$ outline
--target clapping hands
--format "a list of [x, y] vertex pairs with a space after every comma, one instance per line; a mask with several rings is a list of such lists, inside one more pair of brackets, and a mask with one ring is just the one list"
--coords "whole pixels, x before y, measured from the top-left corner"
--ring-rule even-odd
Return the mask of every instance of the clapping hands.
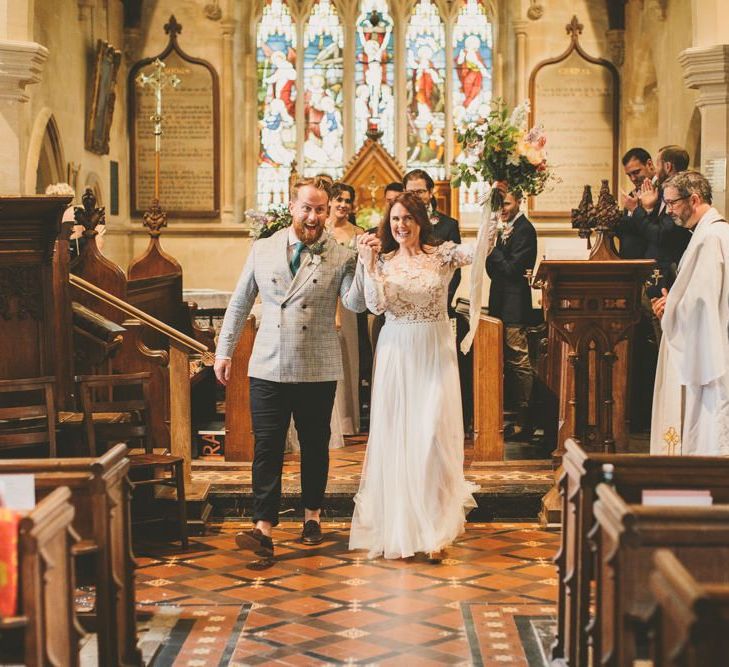
[[641, 186], [639, 196], [640, 202], [644, 210], [649, 214], [656, 206], [659, 199], [659, 193], [658, 189], [650, 178], [645, 178]]
[[375, 264], [377, 257], [381, 250], [381, 240], [374, 234], [365, 233], [360, 235], [358, 238], [358, 251], [361, 260], [369, 271], [374, 271]]

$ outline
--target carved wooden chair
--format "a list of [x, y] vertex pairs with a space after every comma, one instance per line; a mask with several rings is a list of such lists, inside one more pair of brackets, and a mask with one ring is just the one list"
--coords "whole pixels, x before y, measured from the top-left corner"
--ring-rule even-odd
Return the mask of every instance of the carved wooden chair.
[[[115, 444], [123, 441], [131, 449], [143, 449], [145, 453], [133, 453], [129, 455], [131, 484], [133, 489], [143, 486], [168, 486], [176, 489], [180, 538], [183, 548], [188, 548], [188, 537], [186, 503], [184, 482], [183, 459], [166, 453], [156, 455], [148, 423], [148, 416], [151, 410], [150, 389], [150, 372], [124, 374], [76, 376], [83, 415], [84, 432], [90, 456], [98, 456]], [[94, 420], [94, 413], [124, 413], [125, 419], [112, 423]], [[149, 478], [140, 476], [146, 471], [152, 472]], [[166, 470], [162, 476], [158, 474], [160, 469]]]
[[0, 457], [5, 456], [4, 451], [13, 449], [41, 447], [45, 450], [43, 456], [56, 457], [56, 412], [54, 404], [54, 395], [55, 377], [41, 377], [26, 379], [0, 380]]

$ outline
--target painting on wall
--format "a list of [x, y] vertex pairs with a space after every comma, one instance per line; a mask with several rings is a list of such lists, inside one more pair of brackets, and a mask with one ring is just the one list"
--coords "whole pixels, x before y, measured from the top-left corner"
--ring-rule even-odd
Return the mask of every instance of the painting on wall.
[[116, 81], [121, 61], [121, 52], [108, 43], [98, 39], [95, 57], [87, 117], [85, 137], [85, 148], [92, 152], [103, 155], [109, 153], [109, 138], [113, 115], [116, 93]]

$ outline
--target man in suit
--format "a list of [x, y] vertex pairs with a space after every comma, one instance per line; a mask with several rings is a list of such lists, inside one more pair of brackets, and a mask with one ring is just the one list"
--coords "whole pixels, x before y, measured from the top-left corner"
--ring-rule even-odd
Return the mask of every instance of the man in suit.
[[675, 280], [678, 264], [691, 238], [691, 231], [676, 224], [673, 218], [668, 212], [663, 197], [663, 183], [675, 174], [687, 170], [689, 163], [689, 153], [675, 144], [660, 148], [656, 162], [656, 176], [654, 181], [645, 181], [641, 187], [640, 196], [641, 207], [645, 210], [647, 216], [637, 225], [646, 242], [645, 258], [654, 259], [661, 274], [661, 278], [656, 286], [647, 289], [649, 298], [660, 298], [663, 289], [669, 290]]
[[620, 241], [619, 254], [622, 259], [644, 259], [647, 244], [639, 228], [639, 224], [645, 219], [646, 213], [640, 202], [641, 187], [646, 180], [650, 182], [654, 178], [655, 170], [652, 159], [647, 150], [639, 147], [634, 147], [627, 151], [622, 159], [624, 170], [634, 187], [629, 194], [623, 193], [623, 215], [615, 230], [616, 236]]
[[517, 425], [505, 436], [516, 439], [529, 437], [529, 406], [533, 382], [533, 376], [528, 348], [527, 329], [532, 317], [532, 306], [531, 289], [525, 275], [527, 270], [534, 268], [537, 252], [537, 235], [534, 227], [524, 214], [520, 212], [521, 193], [507, 192], [504, 196], [504, 202], [500, 214], [502, 227], [495, 246], [486, 261], [486, 269], [491, 281], [489, 296], [489, 315], [502, 320], [504, 327], [504, 363], [505, 379], [517, 403]]
[[[221, 383], [226, 384], [230, 376], [231, 359], [241, 331], [257, 295], [261, 297], [263, 314], [249, 364], [250, 402], [255, 442], [253, 467], [254, 529], [240, 532], [236, 537], [237, 544], [264, 558], [273, 557], [272, 527], [277, 526], [281, 492], [281, 479], [286, 434], [292, 414], [300, 438], [302, 496], [305, 512], [302, 542], [309, 545], [321, 543], [320, 512], [328, 477], [330, 424], [337, 380], [343, 377], [341, 350], [335, 327], [335, 314], [338, 295], [345, 306], [360, 313], [365, 309], [361, 267], [355, 272], [356, 258], [354, 252], [340, 245], [324, 231], [330, 197], [328, 184], [319, 177], [299, 180], [293, 187], [289, 209], [293, 218], [291, 226], [254, 243], [225, 314], [216, 353], [215, 372]], [[374, 236], [369, 243], [379, 243]]]
[[[403, 180], [405, 191], [413, 192], [419, 196], [429, 211], [434, 234], [439, 239], [446, 241], [452, 241], [460, 245], [461, 240], [458, 221], [436, 210], [435, 205], [434, 191], [435, 185], [433, 179], [425, 170], [416, 169], [407, 173]], [[449, 317], [455, 317], [455, 309], [452, 304], [453, 300], [461, 279], [461, 272], [459, 268], [455, 272], [448, 289], [448, 309]]]

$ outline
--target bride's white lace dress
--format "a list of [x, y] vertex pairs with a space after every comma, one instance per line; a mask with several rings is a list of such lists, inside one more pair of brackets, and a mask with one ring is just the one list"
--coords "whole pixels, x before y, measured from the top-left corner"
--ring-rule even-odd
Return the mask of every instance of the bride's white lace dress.
[[370, 557], [400, 558], [438, 550], [452, 543], [464, 529], [466, 510], [476, 505], [471, 493], [478, 487], [467, 482], [463, 476], [464, 438], [455, 336], [447, 315], [447, 287], [455, 269], [472, 262], [473, 246], [447, 242], [435, 247], [432, 252], [408, 256], [391, 254], [380, 258], [372, 271], [365, 272], [365, 294], [368, 308], [375, 313], [385, 313], [386, 322], [380, 333], [376, 351], [369, 440], [351, 528], [350, 549], [367, 549]]

